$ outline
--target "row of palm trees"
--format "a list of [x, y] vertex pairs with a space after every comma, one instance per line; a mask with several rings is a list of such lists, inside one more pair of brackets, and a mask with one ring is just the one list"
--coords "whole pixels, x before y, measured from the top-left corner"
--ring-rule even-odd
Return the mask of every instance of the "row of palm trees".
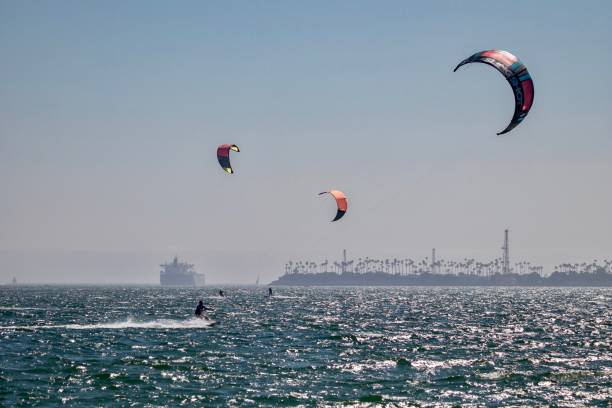
[[[501, 257], [489, 262], [482, 262], [466, 258], [461, 261], [449, 261], [441, 259], [432, 264], [428, 257], [421, 260], [405, 259], [374, 259], [367, 257], [355, 260], [330, 262], [326, 260], [320, 263], [309, 261], [290, 261], [285, 264], [285, 274], [294, 274], [298, 273], [305, 274], [326, 273], [330, 272], [337, 273], [349, 272], [362, 274], [367, 273], [385, 273], [406, 276], [426, 273], [456, 275], [460, 274], [485, 277], [503, 273], [503, 262]], [[602, 264], [596, 260], [591, 263], [574, 264], [564, 263], [553, 268], [555, 272], [591, 273], [602, 269], [608, 272], [612, 272], [612, 261], [604, 260]], [[543, 267], [532, 264], [526, 261], [515, 262], [509, 272], [520, 275], [537, 274], [543, 277]]]
[[602, 270], [609, 273], [612, 273], [612, 260], [607, 260], [605, 259], [600, 263], [597, 259], [590, 263], [582, 263], [578, 264], [566, 263], [561, 264], [554, 267], [554, 272], [565, 273], [593, 273]]

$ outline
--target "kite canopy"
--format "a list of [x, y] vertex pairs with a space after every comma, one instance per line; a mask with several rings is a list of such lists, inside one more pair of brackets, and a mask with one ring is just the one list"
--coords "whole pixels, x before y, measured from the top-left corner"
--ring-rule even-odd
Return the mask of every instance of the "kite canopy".
[[220, 165], [226, 172], [230, 174], [234, 173], [234, 172], [231, 166], [229, 158], [230, 150], [236, 152], [240, 151], [237, 145], [230, 144], [223, 144], [218, 147], [217, 152], [217, 157]]
[[347, 210], [348, 206], [346, 195], [342, 192], [337, 190], [331, 190], [323, 192], [319, 193], [319, 195], [327, 194], [331, 194], [335, 198], [338, 208], [337, 213], [335, 217], [332, 222], [336, 221], [343, 217]]
[[513, 90], [515, 99], [515, 110], [512, 119], [506, 128], [496, 135], [505, 134], [521, 123], [528, 113], [532, 106], [534, 98], [534, 87], [532, 79], [526, 68], [518, 58], [509, 52], [501, 50], [488, 50], [476, 53], [458, 64], [454, 71], [466, 64], [474, 62], [484, 63], [494, 67], [505, 76]]

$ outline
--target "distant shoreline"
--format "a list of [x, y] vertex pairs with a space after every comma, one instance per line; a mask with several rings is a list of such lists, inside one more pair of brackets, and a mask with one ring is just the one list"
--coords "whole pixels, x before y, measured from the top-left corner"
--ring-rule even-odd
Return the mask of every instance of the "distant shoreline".
[[535, 273], [526, 275], [512, 274], [497, 274], [487, 277], [461, 274], [451, 275], [424, 273], [417, 275], [404, 275], [379, 272], [361, 274], [352, 272], [338, 273], [331, 272], [311, 274], [305, 273], [296, 273], [286, 274], [269, 284], [272, 286], [460, 286], [489, 287], [612, 287], [612, 274], [604, 271], [599, 271], [592, 273], [564, 273], [556, 272], [547, 277], [542, 277]]

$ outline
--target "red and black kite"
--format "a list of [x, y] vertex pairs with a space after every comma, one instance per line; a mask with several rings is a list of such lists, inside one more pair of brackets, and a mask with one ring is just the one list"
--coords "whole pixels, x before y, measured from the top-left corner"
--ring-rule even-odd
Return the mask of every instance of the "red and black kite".
[[528, 113], [532, 106], [534, 98], [534, 87], [532, 78], [523, 63], [515, 56], [507, 51], [499, 50], [488, 50], [476, 53], [458, 64], [454, 71], [466, 64], [474, 62], [479, 62], [492, 66], [505, 76], [513, 90], [515, 99], [515, 110], [512, 119], [506, 128], [496, 135], [505, 134], [521, 123]]
[[217, 157], [220, 165], [226, 172], [230, 174], [234, 173], [234, 172], [231, 166], [229, 157], [230, 151], [238, 152], [240, 151], [237, 145], [231, 144], [223, 144], [218, 147], [217, 152]]
[[328, 194], [332, 195], [335, 199], [337, 204], [337, 212], [335, 217], [332, 222], [336, 221], [343, 217], [347, 210], [348, 206], [346, 195], [342, 192], [337, 190], [331, 190], [329, 191], [322, 192], [318, 195]]

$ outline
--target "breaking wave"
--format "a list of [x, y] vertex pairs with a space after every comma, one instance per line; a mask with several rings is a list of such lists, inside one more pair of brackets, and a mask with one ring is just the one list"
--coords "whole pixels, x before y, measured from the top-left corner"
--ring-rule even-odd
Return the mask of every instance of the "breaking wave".
[[135, 321], [129, 318], [125, 321], [97, 323], [91, 324], [76, 324], [54, 325], [40, 325], [18, 326], [0, 326], [0, 330], [31, 330], [54, 329], [62, 328], [73, 330], [118, 329], [130, 329], [134, 328], [145, 329], [190, 329], [207, 328], [213, 326], [217, 321], [194, 318], [183, 320], [161, 319], [150, 321]]
[[265, 295], [266, 298], [271, 299], [297, 299], [301, 298], [297, 296], [276, 295], [274, 295], [271, 297], [267, 295]]

